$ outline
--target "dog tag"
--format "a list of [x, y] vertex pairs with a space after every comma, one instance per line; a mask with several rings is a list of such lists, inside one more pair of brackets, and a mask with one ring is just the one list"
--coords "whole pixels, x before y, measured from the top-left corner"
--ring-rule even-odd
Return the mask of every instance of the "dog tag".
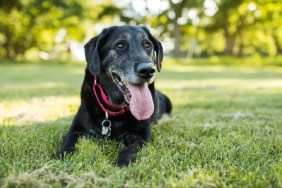
[[109, 131], [108, 127], [104, 127], [103, 125], [102, 130], [102, 135], [107, 135]]
[[102, 123], [102, 133], [101, 131], [102, 135], [105, 135], [110, 136], [111, 134], [111, 122], [108, 120], [104, 120]]

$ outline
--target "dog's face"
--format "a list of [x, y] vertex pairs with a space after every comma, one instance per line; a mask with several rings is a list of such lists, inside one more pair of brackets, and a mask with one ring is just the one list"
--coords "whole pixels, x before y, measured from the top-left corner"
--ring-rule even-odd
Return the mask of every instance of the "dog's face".
[[98, 75], [101, 83], [108, 93], [110, 99], [113, 103], [118, 104], [130, 103], [133, 91], [138, 86], [140, 90], [147, 85], [153, 83], [155, 76], [155, 69], [154, 65], [156, 65], [158, 71], [160, 71], [163, 54], [161, 43], [153, 37], [146, 27], [126, 26], [121, 26], [119, 27], [111, 27], [106, 29], [99, 35], [90, 40], [85, 46], [86, 59], [88, 63], [88, 67], [92, 75]]

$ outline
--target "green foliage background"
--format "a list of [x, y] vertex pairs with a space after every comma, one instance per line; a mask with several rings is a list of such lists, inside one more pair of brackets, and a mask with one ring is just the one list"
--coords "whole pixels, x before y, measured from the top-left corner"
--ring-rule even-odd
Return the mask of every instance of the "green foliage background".
[[[166, 6], [158, 9], [145, 0], [132, 1], [130, 0], [108, 0], [104, 1], [70, 0], [55, 0], [47, 1], [27, 0], [17, 1], [18, 0], [0, 1], [0, 58], [17, 59], [33, 59], [38, 56], [39, 52], [45, 52], [50, 56], [49, 59], [66, 59], [62, 53], [66, 53], [68, 58], [69, 47], [71, 42], [75, 41], [82, 44], [101, 31], [102, 28], [113, 25], [122, 25], [126, 24], [137, 25], [141, 24], [151, 27], [155, 36], [165, 43], [170, 42], [173, 46], [166, 51], [169, 55], [176, 57], [190, 57], [227, 55], [228, 56], [274, 56], [282, 53], [282, 28], [280, 23], [282, 22], [282, 2], [277, 0], [240, 0], [236, 1], [230, 0], [199, 0], [195, 1], [185, 0], [158, 0]], [[67, 32], [62, 41], [56, 42], [56, 37], [61, 29]], [[144, 10], [136, 10], [136, 6], [133, 5], [139, 2], [143, 2]], [[63, 50], [58, 50], [59, 45], [64, 46]], [[212, 10], [212, 14], [207, 12]]]

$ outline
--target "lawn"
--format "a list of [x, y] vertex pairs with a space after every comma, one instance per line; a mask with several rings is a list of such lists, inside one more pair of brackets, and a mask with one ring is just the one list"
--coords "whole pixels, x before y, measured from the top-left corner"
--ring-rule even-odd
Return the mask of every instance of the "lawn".
[[63, 161], [57, 160], [56, 155], [62, 141], [62, 137], [66, 132], [79, 105], [80, 101], [79, 94], [84, 72], [84, 64], [0, 64], [0, 187], [153, 187], [237, 187], [241, 186], [250, 187], [282, 187], [282, 67], [224, 66], [220, 65], [212, 66], [205, 65], [201, 66], [178, 63], [164, 62], [163, 71], [157, 75], [156, 86], [170, 97], [174, 106], [172, 116], [164, 118], [152, 128], [152, 141], [137, 155], [137, 160], [128, 167], [120, 169], [116, 167], [115, 162], [119, 150], [124, 146], [117, 141], [90, 139], [82, 138], [77, 146], [77, 152]]

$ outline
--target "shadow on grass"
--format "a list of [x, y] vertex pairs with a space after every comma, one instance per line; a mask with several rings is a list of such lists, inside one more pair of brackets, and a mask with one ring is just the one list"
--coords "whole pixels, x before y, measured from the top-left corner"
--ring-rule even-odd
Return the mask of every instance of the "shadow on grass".
[[79, 95], [80, 89], [83, 79], [84, 71], [85, 67], [80, 65], [71, 66], [59, 65], [45, 65], [38, 64], [16, 65], [6, 65], [0, 68], [0, 88], [1, 86], [0, 95], [0, 100], [8, 100], [29, 99], [33, 97], [57, 96], [62, 95]]
[[[84, 73], [85, 65], [75, 65], [69, 67], [64, 65], [31, 64], [23, 65], [17, 65], [17, 66], [5, 64], [5, 66], [1, 67], [0, 74], [1, 74], [0, 83], [1, 88], [0, 93], [0, 100], [9, 100], [28, 99], [35, 97], [60, 96], [65, 95], [79, 95]], [[230, 79], [239, 80], [245, 79], [250, 80], [262, 79], [266, 80], [275, 79], [282, 79], [282, 73], [273, 68], [267, 68], [266, 70], [253, 68], [248, 68], [212, 67], [192, 67], [186, 66], [184, 67], [180, 67], [180, 70], [171, 70], [167, 69], [162, 71], [161, 73], [157, 75], [157, 80], [175, 80], [179, 81], [194, 80], [207, 80], [211, 79], [226, 80]]]
[[52, 97], [61, 96], [75, 96], [75, 95], [79, 96], [80, 92], [80, 87], [81, 83], [77, 84], [70, 84], [67, 82], [39, 82], [41, 83], [31, 84], [15, 84], [8, 86], [4, 87], [0, 93], [0, 96], [1, 100], [9, 101], [18, 100], [22, 100], [20, 99], [27, 100], [32, 98], [41, 97], [45, 97], [54, 96]]

